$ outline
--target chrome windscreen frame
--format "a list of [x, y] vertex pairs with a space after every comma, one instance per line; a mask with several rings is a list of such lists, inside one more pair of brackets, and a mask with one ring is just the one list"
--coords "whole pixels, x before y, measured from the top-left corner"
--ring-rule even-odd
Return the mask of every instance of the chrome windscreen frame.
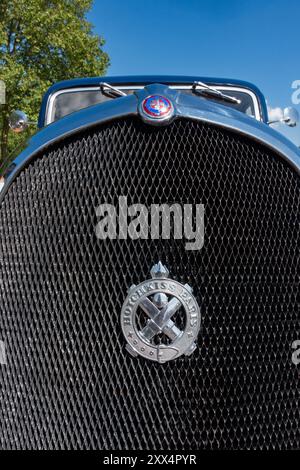
[[[45, 121], [45, 125], [48, 125], [54, 122], [53, 115], [55, 101], [60, 95], [65, 94], [77, 92], [81, 92], [94, 91], [96, 92], [100, 90], [100, 86], [87, 86], [83, 87], [78, 87], [62, 89], [55, 92], [50, 95], [47, 101]], [[258, 98], [254, 92], [249, 89], [243, 87], [233, 86], [220, 86], [218, 85], [213, 87], [221, 91], [228, 92], [232, 91], [241, 92], [251, 97], [253, 103], [255, 115], [256, 116], [252, 116], [259, 121], [263, 121], [262, 115], [260, 109], [259, 102]], [[121, 85], [117, 87], [122, 91], [126, 91], [130, 90], [135, 91], [141, 90], [145, 87], [140, 85], [136, 85], [128, 86]], [[169, 88], [180, 91], [181, 90], [192, 90], [193, 85], [169, 85]], [[197, 89], [201, 89], [200, 85]]]
[[153, 94], [160, 94], [172, 101], [174, 108], [174, 114], [172, 119], [182, 118], [202, 121], [231, 130], [241, 135], [247, 136], [271, 149], [290, 164], [300, 176], [300, 153], [298, 148], [289, 140], [266, 124], [233, 109], [204, 98], [191, 96], [162, 84], [153, 84], [145, 87], [128, 96], [86, 108], [71, 114], [55, 122], [44, 128], [32, 137], [27, 148], [13, 161], [13, 169], [6, 179], [5, 184], [0, 194], [0, 203], [13, 181], [26, 165], [40, 153], [46, 151], [49, 146], [81, 131], [117, 119], [133, 116], [139, 117], [139, 106], [146, 97]]

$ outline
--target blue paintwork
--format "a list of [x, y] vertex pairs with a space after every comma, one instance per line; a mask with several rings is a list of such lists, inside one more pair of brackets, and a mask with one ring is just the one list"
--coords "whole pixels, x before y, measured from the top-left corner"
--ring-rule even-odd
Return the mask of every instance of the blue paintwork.
[[[56, 143], [77, 132], [106, 122], [128, 116], [138, 116], [145, 120], [139, 112], [141, 104], [145, 98], [151, 94], [157, 94], [165, 96], [172, 102], [174, 109], [174, 118], [184, 118], [204, 121], [237, 132], [261, 143], [275, 152], [284, 159], [300, 174], [300, 152], [296, 146], [282, 135], [267, 125], [232, 108], [207, 99], [186, 94], [162, 84], [153, 84], [137, 91], [133, 94], [77, 111], [45, 127], [32, 137], [27, 148], [14, 160], [14, 167], [11, 173], [7, 176], [5, 185], [0, 194], [0, 202], [4, 197], [14, 179], [28, 162], [51, 144]], [[158, 126], [163, 123], [154, 123]]]
[[96, 86], [103, 81], [115, 86], [120, 85], [147, 85], [157, 83], [171, 85], [190, 85], [196, 81], [201, 81], [211, 85], [220, 85], [244, 87], [254, 92], [258, 99], [263, 122], [268, 122], [268, 115], [266, 103], [264, 96], [260, 90], [256, 86], [249, 82], [235, 79], [217, 78], [193, 76], [166, 76], [154, 75], [152, 76], [127, 76], [80, 78], [69, 80], [59, 82], [50, 87], [44, 96], [42, 102], [38, 122], [38, 127], [42, 128], [45, 123], [46, 110], [49, 97], [54, 93], [62, 89], [89, 86]]

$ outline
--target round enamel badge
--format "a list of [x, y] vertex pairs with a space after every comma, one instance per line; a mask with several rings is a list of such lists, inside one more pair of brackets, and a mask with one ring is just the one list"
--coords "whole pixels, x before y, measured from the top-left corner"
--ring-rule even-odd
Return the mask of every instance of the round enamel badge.
[[174, 109], [172, 104], [170, 100], [164, 96], [158, 95], [151, 95], [144, 99], [141, 105], [140, 109], [142, 116], [150, 120], [164, 120], [168, 119], [173, 115]]

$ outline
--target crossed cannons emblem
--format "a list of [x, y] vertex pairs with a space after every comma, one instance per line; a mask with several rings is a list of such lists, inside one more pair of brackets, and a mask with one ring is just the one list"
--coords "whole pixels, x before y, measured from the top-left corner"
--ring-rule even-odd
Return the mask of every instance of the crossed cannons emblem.
[[[126, 349], [133, 356], [141, 355], [146, 358], [162, 363], [176, 358], [183, 354], [188, 356], [196, 349], [196, 341], [200, 326], [200, 310], [196, 300], [193, 296], [191, 287], [187, 284], [183, 285], [176, 281], [168, 278], [169, 273], [166, 267], [160, 262], [150, 270], [152, 279], [131, 287], [122, 308], [121, 317], [122, 330], [127, 341]], [[172, 317], [181, 309], [185, 317], [185, 326], [181, 330]], [[171, 341], [167, 344], [155, 344], [153, 338], [162, 332]], [[140, 308], [148, 317], [146, 325], [141, 327], [137, 321], [138, 312]]]
[[[147, 297], [140, 302], [140, 306], [150, 319], [145, 327], [139, 333], [149, 341], [158, 333], [162, 332], [173, 341], [182, 335], [183, 331], [178, 328], [172, 320], [173, 315], [178, 311], [182, 304], [178, 299], [174, 297], [168, 302], [166, 294], [160, 293], [154, 296], [155, 304]], [[164, 307], [161, 310], [159, 307], [160, 305]]]

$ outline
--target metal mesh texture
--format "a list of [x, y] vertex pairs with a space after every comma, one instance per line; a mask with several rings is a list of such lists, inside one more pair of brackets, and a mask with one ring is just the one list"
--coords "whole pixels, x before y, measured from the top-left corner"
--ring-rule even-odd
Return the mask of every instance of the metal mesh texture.
[[[154, 128], [130, 117], [91, 129], [51, 148], [30, 163], [15, 180], [1, 205], [0, 246], [0, 338], [6, 345], [7, 365], [0, 365], [0, 446], [5, 449], [161, 449], [280, 449], [300, 447], [299, 369], [292, 362], [291, 344], [299, 335], [299, 178], [291, 167], [269, 150], [241, 136], [201, 122], [178, 120], [167, 127]], [[168, 266], [172, 278], [191, 285], [201, 309], [202, 323], [197, 350], [191, 355], [163, 365], [127, 354], [120, 324], [120, 311], [129, 286], [150, 278], [149, 269], [159, 259]], [[100, 240], [95, 237], [96, 207], [105, 202], [117, 204], [119, 195], [128, 195], [128, 203], [203, 203], [205, 207], [205, 243], [201, 251], [185, 251], [185, 240]]]

